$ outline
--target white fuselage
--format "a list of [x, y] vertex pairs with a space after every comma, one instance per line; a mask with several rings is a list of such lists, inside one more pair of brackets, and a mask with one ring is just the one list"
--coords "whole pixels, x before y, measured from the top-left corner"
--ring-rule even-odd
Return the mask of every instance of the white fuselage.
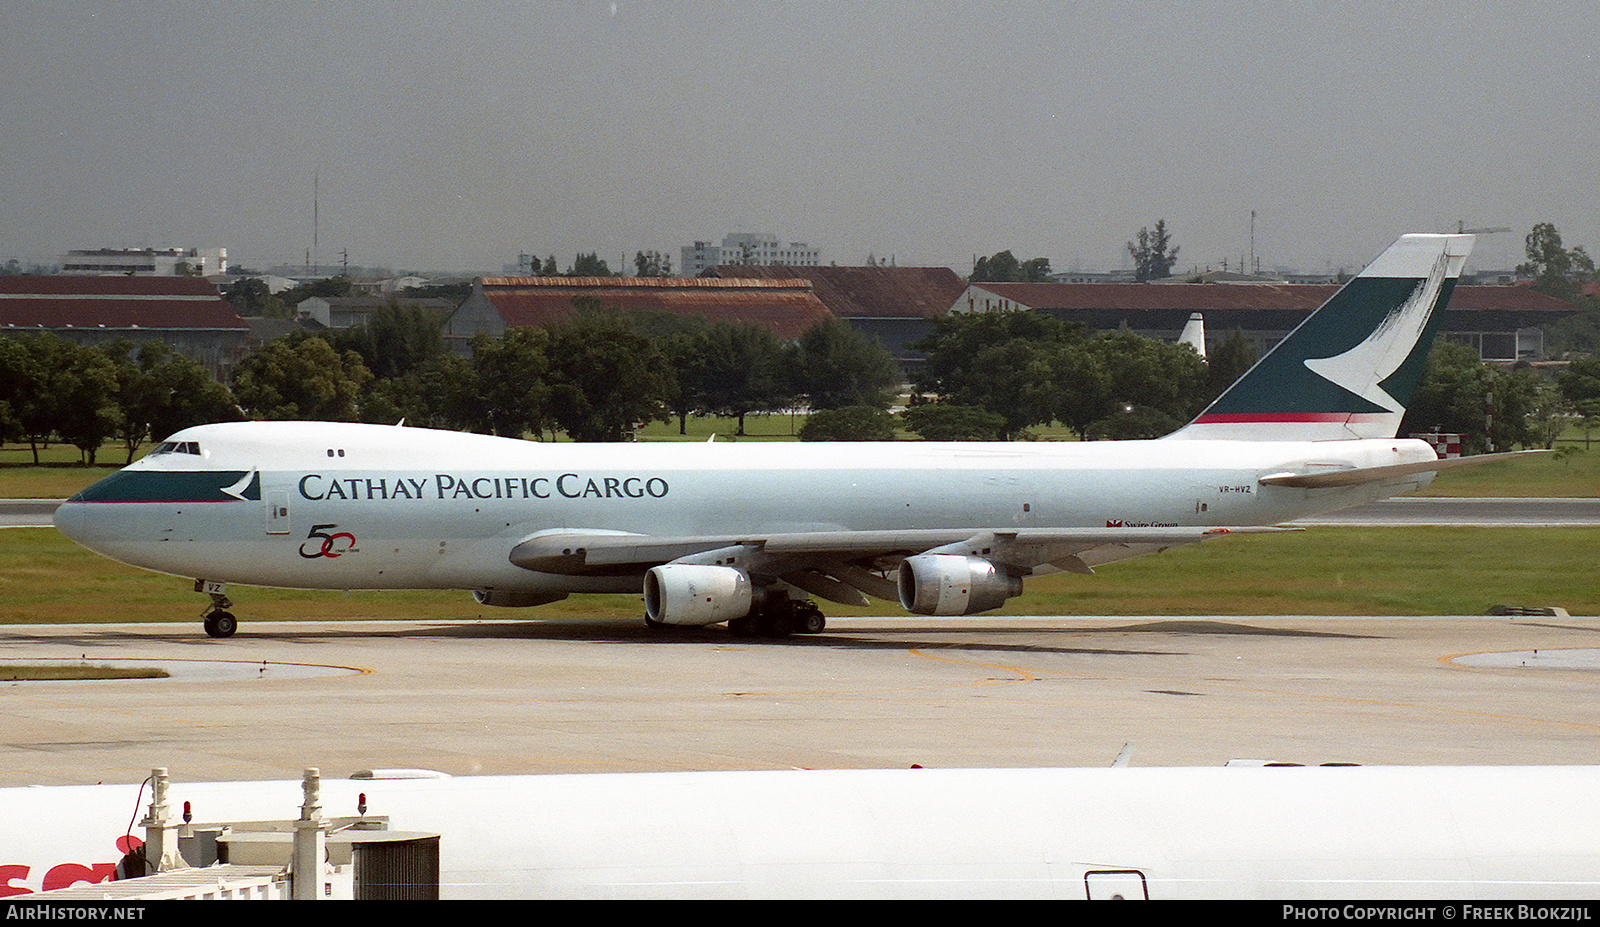
[[656, 536], [728, 536], [821, 531], [1232, 526], [1270, 525], [1420, 488], [1432, 474], [1345, 488], [1305, 489], [1259, 485], [1258, 478], [1289, 469], [1369, 467], [1432, 460], [1435, 452], [1422, 441], [1395, 439], [1309, 442], [1167, 441], [1012, 443], [716, 443], [554, 444], [403, 427], [322, 423], [242, 423], [199, 426], [172, 436], [200, 451], [149, 456], [118, 474], [160, 488], [160, 480], [208, 471], [224, 473], [230, 490], [211, 498], [150, 500], [137, 487], [125, 498], [68, 501], [56, 512], [56, 525], [68, 536], [107, 557], [155, 571], [228, 583], [322, 589], [444, 588], [568, 592], [638, 591], [640, 576], [571, 576], [533, 572], [509, 562], [512, 547], [539, 532], [622, 532]]
[[[1600, 887], [1600, 810], [1584, 798], [1600, 788], [1600, 767], [1403, 767], [799, 770], [480, 777], [387, 781], [322, 780], [321, 809], [328, 816], [356, 815], [359, 792], [371, 815], [387, 817], [393, 830], [439, 834], [442, 898], [1087, 898], [1372, 899], [1594, 898]], [[136, 785], [0, 789], [0, 896], [108, 878], [119, 855], [114, 845], [151, 798]], [[299, 781], [171, 784], [172, 814], [189, 802], [196, 823], [295, 818], [303, 802]]]

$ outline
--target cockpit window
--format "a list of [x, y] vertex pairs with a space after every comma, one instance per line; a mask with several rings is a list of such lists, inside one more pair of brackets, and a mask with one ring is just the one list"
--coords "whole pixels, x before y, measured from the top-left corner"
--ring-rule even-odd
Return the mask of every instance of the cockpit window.
[[151, 456], [174, 453], [189, 454], [198, 456], [202, 455], [197, 441], [181, 442], [163, 441], [151, 452]]

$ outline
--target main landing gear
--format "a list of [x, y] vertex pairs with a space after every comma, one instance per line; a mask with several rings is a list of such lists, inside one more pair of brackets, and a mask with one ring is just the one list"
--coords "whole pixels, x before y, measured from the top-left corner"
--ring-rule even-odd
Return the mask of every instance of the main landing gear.
[[194, 591], [208, 593], [212, 602], [203, 615], [203, 626], [207, 635], [213, 638], [225, 638], [233, 636], [238, 626], [237, 620], [228, 609], [232, 607], [232, 603], [225, 594], [226, 584], [201, 580], [196, 580]]
[[755, 637], [783, 638], [795, 633], [806, 634], [820, 633], [826, 626], [825, 616], [812, 601], [795, 601], [783, 596], [776, 596], [769, 599], [749, 615], [728, 621], [728, 627], [735, 637]]

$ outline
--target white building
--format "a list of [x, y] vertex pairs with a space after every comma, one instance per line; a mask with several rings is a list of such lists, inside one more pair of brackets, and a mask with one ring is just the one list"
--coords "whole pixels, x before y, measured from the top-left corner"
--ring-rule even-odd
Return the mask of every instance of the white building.
[[123, 249], [73, 250], [62, 258], [62, 273], [91, 275], [178, 276], [180, 265], [187, 265], [190, 275], [207, 276], [226, 273], [227, 250], [223, 248], [160, 249], [132, 248]]
[[721, 265], [772, 266], [820, 266], [820, 251], [803, 242], [782, 242], [774, 235], [758, 233], [734, 233], [725, 237], [720, 246], [701, 241], [682, 248], [681, 275], [686, 276], [697, 276], [706, 270]]

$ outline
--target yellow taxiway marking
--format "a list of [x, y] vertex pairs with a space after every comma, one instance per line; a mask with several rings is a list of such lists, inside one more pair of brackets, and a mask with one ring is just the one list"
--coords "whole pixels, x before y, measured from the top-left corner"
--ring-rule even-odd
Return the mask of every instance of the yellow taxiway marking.
[[982, 667], [1014, 674], [1019, 678], [1003, 679], [980, 679], [977, 684], [986, 685], [1008, 685], [1018, 683], [1037, 681], [1040, 677], [1032, 671], [1018, 667], [987, 663], [978, 661], [938, 656], [913, 648], [909, 652], [914, 655], [927, 659], [964, 665]]

